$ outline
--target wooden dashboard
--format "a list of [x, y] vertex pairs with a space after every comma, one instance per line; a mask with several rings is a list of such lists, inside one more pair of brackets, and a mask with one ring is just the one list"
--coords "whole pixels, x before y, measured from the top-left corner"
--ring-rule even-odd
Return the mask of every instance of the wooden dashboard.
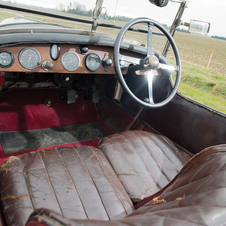
[[[60, 54], [57, 60], [52, 60], [50, 53], [51, 44], [28, 44], [24, 45], [18, 45], [4, 48], [0, 48], [0, 51], [5, 50], [10, 51], [14, 57], [14, 61], [13, 65], [7, 68], [0, 67], [1, 72], [27, 72], [50, 73], [79, 73], [84, 74], [88, 73], [99, 74], [114, 74], [115, 72], [113, 65], [113, 63], [108, 68], [104, 67], [102, 63], [105, 56], [107, 54], [109, 59], [113, 60], [113, 47], [96, 46], [92, 45], [93, 46], [88, 46], [88, 50], [86, 54], [81, 54], [79, 45], [71, 44], [59, 44]], [[39, 52], [41, 57], [41, 61], [38, 67], [34, 69], [27, 69], [22, 66], [19, 60], [19, 56], [21, 52], [24, 48], [29, 48], [31, 47], [35, 49]], [[69, 51], [75, 52], [78, 55], [80, 60], [78, 68], [74, 71], [68, 71], [63, 67], [62, 62], [62, 56]], [[101, 64], [98, 70], [94, 71], [88, 70], [85, 62], [87, 55], [92, 53], [96, 53], [101, 59]], [[46, 61], [51, 62], [53, 66], [52, 70], [47, 71], [43, 69], [42, 63]]]

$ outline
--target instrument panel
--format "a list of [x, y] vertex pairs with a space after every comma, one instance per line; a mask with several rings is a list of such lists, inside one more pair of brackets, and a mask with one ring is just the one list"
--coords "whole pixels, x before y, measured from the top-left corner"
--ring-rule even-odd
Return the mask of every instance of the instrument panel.
[[31, 47], [27, 47], [23, 49], [22, 49], [19, 55], [19, 61], [22, 67], [26, 68], [24, 69], [32, 70], [38, 67], [41, 63], [41, 55], [37, 49]]
[[[76, 45], [70, 44], [28, 44], [26, 45], [22, 45], [12, 46], [5, 48], [0, 48], [0, 71], [5, 72], [28, 72], [51, 73], [93, 73], [104, 74], [108, 73], [115, 74], [115, 71], [113, 65], [113, 47], [97, 46], [93, 45], [87, 46]], [[109, 62], [110, 59], [111, 63], [109, 66], [109, 63], [105, 65], [105, 62]]]

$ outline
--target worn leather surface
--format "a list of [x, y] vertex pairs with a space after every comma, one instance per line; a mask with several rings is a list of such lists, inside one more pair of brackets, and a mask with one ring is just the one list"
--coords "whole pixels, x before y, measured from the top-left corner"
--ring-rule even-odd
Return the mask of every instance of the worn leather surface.
[[157, 192], [170, 182], [178, 173], [186, 162], [186, 159], [171, 141], [165, 137], [160, 135], [148, 132], [135, 130], [137, 131], [129, 131], [118, 134], [111, 135], [101, 140], [99, 147], [106, 156], [113, 167], [117, 175], [124, 186], [130, 197], [135, 203]]
[[30, 214], [35, 210], [39, 208], [48, 208], [68, 218], [75, 219], [88, 219], [111, 220], [122, 218], [133, 211], [134, 207], [124, 188], [107, 160], [101, 151], [93, 147], [81, 146], [79, 147], [69, 147], [38, 151], [40, 152], [33, 152], [16, 157], [10, 157], [0, 166], [0, 179], [1, 205], [7, 225], [25, 225]]
[[[46, 216], [54, 220], [62, 225], [81, 226], [128, 226], [145, 226], [154, 225], [163, 226], [167, 225], [178, 226], [183, 225], [187, 226], [194, 225], [226, 225], [226, 145], [220, 145], [208, 148], [195, 156], [188, 162], [186, 164], [177, 176], [163, 189], [163, 193], [158, 197], [150, 201], [145, 205], [136, 210], [128, 216], [122, 219], [113, 221], [76, 220], [72, 221], [60, 217], [53, 213], [54, 218], [51, 215], [51, 211], [46, 210]], [[41, 216], [43, 210], [38, 210], [32, 217], [37, 216]], [[36, 225], [32, 221], [28, 221], [28, 226]]]

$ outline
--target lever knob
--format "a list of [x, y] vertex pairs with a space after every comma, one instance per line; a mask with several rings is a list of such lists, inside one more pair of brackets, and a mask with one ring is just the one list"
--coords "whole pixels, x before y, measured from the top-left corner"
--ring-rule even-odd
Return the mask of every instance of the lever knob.
[[104, 62], [105, 65], [107, 66], [111, 66], [112, 64], [112, 60], [109, 58], [107, 58]]
[[44, 61], [42, 65], [42, 67], [45, 71], [49, 71], [49, 70], [53, 69], [53, 65], [54, 67], [53, 63], [52, 63], [49, 61]]

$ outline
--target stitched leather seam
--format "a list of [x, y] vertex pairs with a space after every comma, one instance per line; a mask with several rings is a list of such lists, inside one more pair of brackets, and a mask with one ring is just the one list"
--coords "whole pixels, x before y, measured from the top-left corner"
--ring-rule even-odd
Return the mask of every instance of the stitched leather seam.
[[[152, 154], [151, 150], [150, 150], [140, 137], [140, 136], [135, 133], [133, 131], [129, 131], [139, 138], [141, 142], [142, 142], [144, 146], [147, 150], [147, 152], [148, 150], [153, 159], [159, 167], [168, 180], [168, 181], [172, 181], [171, 180], [160, 165], [156, 160]], [[155, 143], [152, 139], [151, 140]], [[156, 146], [158, 146], [157, 143]], [[161, 150], [161, 149], [159, 146], [160, 150]]]
[[[170, 158], [164, 150], [164, 149], [159, 146], [156, 141], [155, 138], [154, 138], [148, 135], [150, 134], [146, 133], [156, 145], [157, 146], [159, 147], [166, 157], [172, 164], [175, 168], [175, 169], [177, 172], [178, 174], [179, 171], [175, 164], [174, 164]], [[162, 139], [162, 136], [161, 137]]]
[[[180, 158], [180, 160], [184, 162], [182, 166], [183, 168], [183, 166], [187, 161], [181, 154], [180, 156], [180, 152], [166, 137], [165, 138], [162, 134], [161, 137], [165, 143], [171, 147], [175, 152], [176, 154], [174, 155]], [[177, 172], [179, 172], [178, 168], [176, 166], [173, 162], [164, 151], [163, 148], [162, 150], [165, 154], [169, 160], [170, 160], [177, 170]]]
[[25, 180], [25, 181], [27, 188], [28, 192], [31, 202], [33, 209], [34, 211], [35, 209], [34, 204], [31, 197], [31, 193], [29, 187], [28, 186], [28, 182], [26, 176], [26, 174], [21, 163], [21, 161], [19, 157], [18, 158], [19, 162], [21, 166], [22, 170]]
[[154, 180], [160, 189], [162, 188], [159, 183], [158, 183], [156, 179], [149, 169], [147, 167], [145, 163], [138, 152], [137, 153], [135, 146], [134, 148], [134, 144], [133, 146], [131, 142], [129, 142], [129, 141], [126, 137], [121, 134], [117, 134], [123, 137], [128, 143], [131, 147], [133, 147], [134, 150], [140, 158], [141, 160], [144, 164], [146, 169], [151, 175]]
[[94, 154], [95, 155], [99, 162], [101, 167], [102, 167], [103, 171], [108, 179], [110, 183], [114, 189], [116, 195], [120, 201], [122, 206], [123, 206], [124, 209], [127, 215], [128, 215], [128, 214], [124, 205], [118, 193], [117, 192], [114, 184], [110, 178], [107, 174], [99, 158], [95, 152], [94, 152], [92, 148], [93, 155]]
[[169, 142], [167, 138], [163, 136], [161, 136], [162, 138], [162, 140], [163, 138], [165, 142], [175, 151], [177, 155], [180, 159], [182, 161], [185, 163], [188, 161], [184, 158], [185, 157], [181, 155], [179, 150], [170, 142]]
[[104, 208], [106, 213], [108, 217], [109, 220], [110, 218], [105, 207], [100, 195], [100, 194], [96, 185], [93, 178], [92, 177], [86, 165], [84, 160], [80, 155], [78, 151], [80, 147], [79, 145], [78, 150], [74, 147], [73, 148], [74, 150], [78, 155], [82, 162], [86, 170], [86, 171], [91, 179], [92, 180], [97, 192], [99, 195], [99, 197], [103, 206], [103, 208]]
[[55, 150], [57, 151], [59, 155], [62, 160], [62, 161], [65, 166], [65, 168], [66, 168], [70, 178], [71, 178], [73, 184], [75, 188], [75, 190], [76, 190], [81, 203], [85, 214], [86, 214], [88, 220], [88, 215], [87, 214], [83, 203], [80, 195], [74, 181], [70, 172], [62, 156], [58, 151], [58, 149]]
[[[149, 191], [145, 184], [143, 182], [140, 178], [136, 173], [132, 166], [130, 164], [127, 160], [125, 156], [122, 154], [117, 146], [113, 141], [113, 140], [108, 137], [105, 137], [109, 140], [110, 140], [111, 143], [116, 147], [118, 151], [128, 164], [130, 166], [132, 170], [135, 174], [134, 174], [143, 185], [146, 189], [147, 190]], [[150, 191], [149, 193], [151, 194]]]
[[[54, 194], [57, 202], [59, 206], [59, 208], [61, 212], [62, 215], [64, 216], [62, 209], [60, 205], [60, 203], [58, 199], [54, 188], [51, 182], [51, 180], [46, 166], [41, 154], [40, 153], [39, 151], [38, 153], [40, 156], [44, 166], [44, 168], [48, 177], [49, 184], [52, 185], [49, 187], [51, 187]], [[42, 150], [42, 152], [45, 152], [45, 150]]]

